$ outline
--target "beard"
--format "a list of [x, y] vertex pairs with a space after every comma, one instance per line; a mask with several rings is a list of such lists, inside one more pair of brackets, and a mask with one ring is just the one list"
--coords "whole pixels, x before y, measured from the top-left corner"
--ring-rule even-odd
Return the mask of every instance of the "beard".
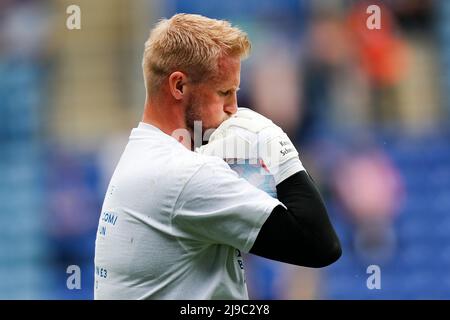
[[[186, 108], [184, 119], [186, 128], [187, 128], [194, 140], [197, 135], [198, 135], [202, 138], [196, 141], [198, 144], [201, 140], [201, 145], [208, 143], [209, 138], [212, 132], [224, 121], [230, 117], [226, 117], [219, 123], [215, 125], [211, 125], [206, 126], [203, 117], [202, 106], [203, 104], [197, 96], [191, 95], [189, 98]], [[198, 123], [195, 127], [195, 122], [200, 122], [200, 127]], [[200, 129], [201, 127], [201, 132], [195, 132]], [[205, 138], [207, 140], [202, 140]]]
[[200, 121], [202, 126], [202, 131], [204, 131], [202, 117], [201, 110], [201, 106], [198, 100], [193, 96], [195, 95], [191, 95], [189, 98], [185, 113], [185, 123], [186, 127], [193, 135], [194, 131], [194, 125], [195, 121]]
[[[203, 141], [203, 136], [207, 128], [205, 128], [204, 123], [202, 116], [202, 111], [201, 104], [197, 98], [192, 94], [189, 99], [186, 107], [185, 116], [185, 125], [191, 135], [191, 141], [195, 148], [207, 143], [208, 141]], [[200, 122], [200, 127], [197, 123], [197, 126], [195, 122]], [[201, 128], [201, 132], [197, 132], [199, 128]]]

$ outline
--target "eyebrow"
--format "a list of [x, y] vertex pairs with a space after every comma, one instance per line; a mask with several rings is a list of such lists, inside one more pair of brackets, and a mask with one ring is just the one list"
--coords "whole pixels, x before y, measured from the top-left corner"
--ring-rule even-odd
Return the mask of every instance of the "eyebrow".
[[219, 91], [236, 91], [236, 92], [240, 90], [240, 87], [238, 87], [232, 86], [232, 87], [228, 89], [224, 88], [223, 89], [219, 89]]

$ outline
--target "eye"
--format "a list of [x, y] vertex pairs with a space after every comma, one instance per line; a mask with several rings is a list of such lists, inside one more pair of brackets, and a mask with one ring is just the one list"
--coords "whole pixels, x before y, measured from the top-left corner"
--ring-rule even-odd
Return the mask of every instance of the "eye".
[[227, 96], [231, 94], [232, 91], [230, 90], [226, 90], [228, 91], [219, 91], [219, 94], [223, 96]]

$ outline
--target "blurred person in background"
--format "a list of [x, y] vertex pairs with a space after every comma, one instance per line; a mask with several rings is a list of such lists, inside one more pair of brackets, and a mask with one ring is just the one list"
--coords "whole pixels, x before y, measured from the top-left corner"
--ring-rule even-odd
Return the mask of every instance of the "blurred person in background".
[[332, 135], [336, 131], [345, 130], [359, 126], [363, 126], [367, 121], [367, 111], [368, 107], [367, 100], [368, 85], [364, 77], [355, 65], [355, 52], [344, 23], [344, 18], [339, 13], [322, 9], [316, 9], [310, 19], [310, 24], [303, 44], [304, 48], [300, 66], [297, 70], [300, 74], [299, 90], [303, 92], [302, 100], [298, 107], [302, 110], [297, 129], [297, 136], [302, 145], [307, 145], [315, 142], [322, 137]]
[[[362, 70], [369, 81], [371, 90], [371, 117], [373, 123], [388, 124], [400, 120], [401, 114], [400, 110], [399, 85], [406, 75], [408, 68], [408, 60], [409, 52], [407, 44], [403, 38], [398, 35], [398, 28], [391, 9], [387, 6], [378, 1], [364, 1], [358, 3], [351, 7], [347, 17], [347, 23], [349, 30], [350, 40], [354, 47], [358, 61]], [[367, 26], [367, 8], [375, 3], [380, 9], [381, 14], [380, 23], [380, 28], [370, 29]]]
[[300, 81], [296, 66], [298, 62], [295, 54], [290, 49], [293, 39], [285, 38], [282, 34], [278, 34], [276, 38], [268, 38], [266, 42], [260, 46], [260, 52], [254, 60], [250, 79], [251, 87], [249, 88], [251, 105], [256, 111], [266, 116], [282, 127], [289, 136], [295, 137], [296, 130], [300, 116], [300, 110], [299, 106], [301, 102], [302, 92], [299, 88]]
[[[403, 191], [401, 176], [387, 155], [372, 143], [365, 141], [358, 141], [337, 159], [332, 180], [333, 189], [339, 202], [343, 206], [345, 214], [354, 228], [353, 247], [356, 253], [365, 263], [386, 263], [395, 255], [397, 241], [393, 226], [396, 217], [402, 205]], [[360, 138], [368, 135], [360, 134]]]
[[[97, 216], [92, 213], [100, 211], [101, 196], [99, 192], [100, 178], [95, 157], [75, 149], [68, 150], [61, 146], [53, 146], [52, 150], [46, 158], [48, 165], [53, 169], [48, 172], [47, 182], [48, 202], [48, 211], [47, 222], [45, 226], [51, 248], [48, 254], [51, 262], [49, 266], [54, 273], [55, 279], [54, 297], [62, 298], [81, 299], [92, 298], [92, 294], [87, 290], [67, 291], [66, 281], [67, 275], [66, 270], [69, 265], [77, 265], [86, 273], [93, 273], [92, 259], [94, 252], [95, 233], [97, 225]], [[93, 287], [90, 277], [81, 277], [81, 287], [85, 289]]]

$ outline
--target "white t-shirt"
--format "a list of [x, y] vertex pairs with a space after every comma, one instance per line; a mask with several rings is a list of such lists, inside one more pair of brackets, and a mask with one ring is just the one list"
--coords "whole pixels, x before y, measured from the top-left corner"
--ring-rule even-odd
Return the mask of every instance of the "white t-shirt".
[[248, 299], [241, 252], [247, 253], [252, 247], [260, 229], [274, 208], [281, 203], [241, 178], [220, 158], [202, 155], [189, 151], [175, 139], [153, 126], [141, 122], [138, 127], [132, 130], [129, 141], [112, 177], [104, 201], [98, 227], [95, 252], [95, 274], [94, 299]]

